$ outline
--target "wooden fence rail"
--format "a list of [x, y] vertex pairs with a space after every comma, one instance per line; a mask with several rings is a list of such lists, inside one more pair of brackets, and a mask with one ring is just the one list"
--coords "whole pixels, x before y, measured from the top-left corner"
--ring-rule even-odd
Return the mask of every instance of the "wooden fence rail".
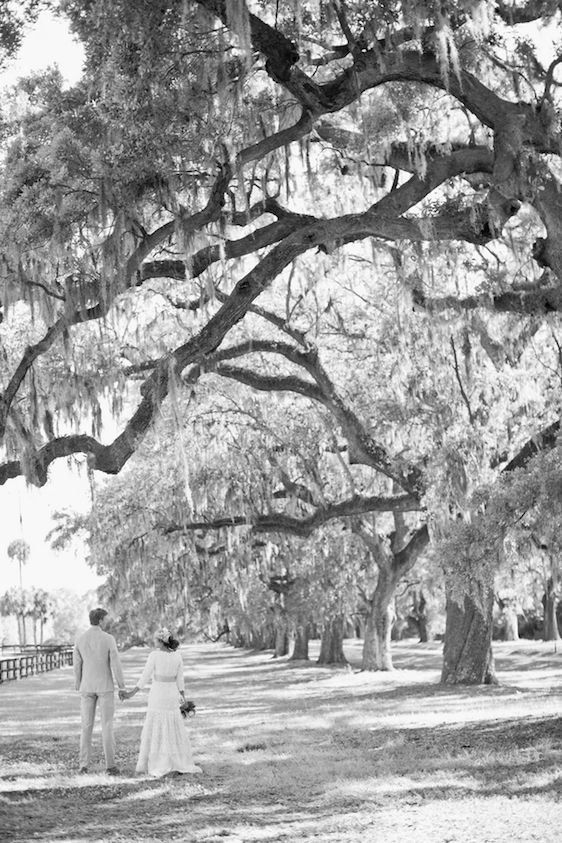
[[10, 644], [2, 643], [0, 646], [0, 658], [13, 655], [16, 656], [33, 654], [37, 652], [48, 652], [59, 649], [71, 645], [59, 644]]
[[73, 665], [73, 648], [69, 646], [61, 646], [59, 647], [37, 647], [34, 653], [27, 653], [5, 657], [0, 657], [0, 684], [7, 681], [24, 678], [28, 676], [48, 671], [68, 665]]

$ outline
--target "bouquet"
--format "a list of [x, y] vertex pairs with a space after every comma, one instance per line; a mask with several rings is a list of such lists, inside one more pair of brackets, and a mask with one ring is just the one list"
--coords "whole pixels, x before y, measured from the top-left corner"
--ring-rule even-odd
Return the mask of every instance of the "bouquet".
[[190, 700], [183, 700], [180, 704], [180, 712], [183, 718], [185, 718], [188, 716], [194, 716], [196, 712], [196, 706], [194, 701]]

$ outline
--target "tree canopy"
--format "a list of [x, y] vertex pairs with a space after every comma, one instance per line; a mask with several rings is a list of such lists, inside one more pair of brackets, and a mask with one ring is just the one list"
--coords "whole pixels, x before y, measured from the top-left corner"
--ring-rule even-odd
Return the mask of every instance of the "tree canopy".
[[[23, 84], [24, 105], [5, 131], [8, 150], [3, 170], [2, 203], [5, 367], [1, 422], [6, 457], [0, 469], [3, 482], [23, 472], [31, 482], [43, 484], [51, 460], [73, 453], [86, 453], [93, 468], [115, 474], [132, 455], [169, 395], [172, 379], [190, 372], [217, 351], [270, 289], [287, 304], [286, 312], [273, 312], [278, 324], [302, 330], [297, 293], [289, 288], [288, 267], [331, 277], [342, 271], [352, 244], [366, 263], [366, 295], [380, 296], [379, 275], [386, 275], [418, 313], [419, 331], [427, 314], [477, 312], [471, 327], [499, 366], [503, 352], [486, 329], [489, 314], [515, 314], [519, 324], [558, 310], [560, 252], [558, 170], [557, 55], [543, 65], [524, 22], [543, 24], [556, 17], [556, 6], [487, 4], [438, 6], [418, 4], [307, 3], [246, 6], [244, 2], [88, 3], [67, 1], [60, 6], [85, 44], [87, 58], [83, 82], [65, 91], [54, 73]], [[104, 445], [95, 422], [104, 390], [135, 407], [115, 440]], [[410, 493], [418, 466], [388, 467], [396, 457], [381, 445], [377, 464]], [[125, 387], [129, 370], [149, 372], [136, 390]], [[93, 412], [91, 432], [80, 429], [86, 406]]]
[[[165, 519], [150, 522], [160, 539], [199, 542], [209, 531], [237, 525], [253, 535], [276, 532], [304, 537], [333, 520], [384, 511], [372, 549], [389, 576], [434, 536], [443, 536], [450, 520], [475, 508], [470, 496], [477, 486], [526, 463], [544, 444], [553, 445], [560, 425], [562, 233], [560, 187], [560, 64], [555, 32], [561, 15], [557, 3], [278, 2], [231, 0], [53, 2], [84, 44], [86, 59], [82, 81], [66, 90], [55, 70], [23, 81], [3, 119], [5, 153], [0, 184], [3, 374], [0, 406], [1, 484], [21, 475], [42, 486], [54, 460], [82, 453], [93, 471], [117, 475], [137, 453], [122, 483], [170, 496]], [[160, 473], [151, 474], [149, 454], [157, 430], [171, 444], [179, 477], [160, 485], [169, 456], [160, 459]], [[103, 413], [119, 417], [120, 431], [111, 442], [103, 436]]]

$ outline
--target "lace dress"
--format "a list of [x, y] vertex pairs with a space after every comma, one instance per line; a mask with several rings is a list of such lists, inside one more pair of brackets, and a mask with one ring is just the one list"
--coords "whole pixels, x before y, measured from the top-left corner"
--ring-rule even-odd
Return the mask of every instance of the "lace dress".
[[175, 771], [182, 773], [202, 772], [193, 762], [191, 747], [185, 724], [179, 709], [179, 691], [184, 689], [183, 666], [181, 655], [178, 651], [161, 651], [157, 650], [150, 653], [143, 671], [136, 685], [140, 688], [146, 686], [152, 679], [148, 699], [148, 708], [141, 736], [141, 740], [136, 772], [159, 776]]

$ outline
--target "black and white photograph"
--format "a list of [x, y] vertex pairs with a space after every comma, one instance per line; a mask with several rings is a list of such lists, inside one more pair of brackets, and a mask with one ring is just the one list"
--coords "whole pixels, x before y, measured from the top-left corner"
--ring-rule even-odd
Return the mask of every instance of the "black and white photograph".
[[0, 0], [0, 840], [22, 843], [559, 843], [562, 809], [562, 0]]

